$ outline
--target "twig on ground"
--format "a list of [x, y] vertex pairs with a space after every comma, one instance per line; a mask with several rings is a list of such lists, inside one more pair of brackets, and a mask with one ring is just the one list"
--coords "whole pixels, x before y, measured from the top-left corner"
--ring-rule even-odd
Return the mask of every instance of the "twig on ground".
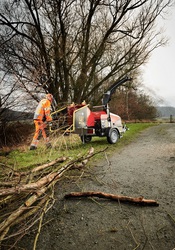
[[130, 222], [129, 220], [127, 227], [130, 232], [133, 239], [136, 245], [136, 247], [134, 247], [134, 249], [133, 250], [139, 249], [138, 248], [140, 245], [140, 243], [138, 243], [129, 225], [130, 223]]

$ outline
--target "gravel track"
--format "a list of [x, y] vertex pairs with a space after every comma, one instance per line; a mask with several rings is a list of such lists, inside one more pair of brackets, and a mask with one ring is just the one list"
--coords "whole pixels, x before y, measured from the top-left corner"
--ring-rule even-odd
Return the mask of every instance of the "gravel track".
[[[45, 222], [46, 222], [41, 231], [37, 245], [37, 250], [108, 250], [112, 249], [119, 250], [171, 250], [175, 249], [175, 124], [161, 124], [149, 128], [140, 133], [138, 137], [131, 143], [127, 146], [119, 151], [113, 153], [112, 157], [104, 157], [104, 159], [82, 173], [81, 178], [66, 178], [59, 183], [54, 206], [46, 215]], [[159, 203], [159, 207], [141, 206], [94, 198], [71, 199], [65, 200], [64, 195], [72, 191], [90, 191], [90, 190], [107, 192], [115, 194], [120, 194], [133, 197], [142, 196], [147, 199], [154, 199]], [[33, 238], [35, 234], [30, 233], [20, 244], [21, 249], [32, 250]]]

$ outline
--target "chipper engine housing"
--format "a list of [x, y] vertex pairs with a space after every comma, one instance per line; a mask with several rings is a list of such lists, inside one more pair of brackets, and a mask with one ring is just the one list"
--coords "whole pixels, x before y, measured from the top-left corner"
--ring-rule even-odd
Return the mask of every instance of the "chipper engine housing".
[[[75, 132], [76, 133], [80, 135], [82, 142], [87, 142], [91, 141], [92, 136], [100, 136], [98, 137], [106, 136], [109, 143], [116, 143], [116, 142], [121, 136], [125, 131], [125, 129], [119, 116], [112, 113], [110, 113], [110, 117], [104, 109], [100, 110], [102, 111], [91, 111], [88, 106], [89, 105], [86, 105], [74, 111], [73, 116], [73, 128]], [[97, 107], [93, 107], [96, 108], [100, 108], [99, 106]], [[103, 108], [103, 106], [100, 107]]]

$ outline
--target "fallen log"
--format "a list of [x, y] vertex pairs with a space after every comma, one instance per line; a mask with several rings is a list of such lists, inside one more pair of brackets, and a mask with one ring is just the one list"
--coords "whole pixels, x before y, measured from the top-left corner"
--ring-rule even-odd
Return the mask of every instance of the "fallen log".
[[64, 196], [65, 198], [80, 197], [93, 197], [104, 198], [119, 201], [123, 202], [127, 202], [142, 205], [155, 206], [159, 206], [158, 202], [154, 200], [146, 199], [145, 199], [142, 197], [134, 197], [124, 196], [113, 194], [101, 192], [89, 191], [87, 192], [72, 192]]

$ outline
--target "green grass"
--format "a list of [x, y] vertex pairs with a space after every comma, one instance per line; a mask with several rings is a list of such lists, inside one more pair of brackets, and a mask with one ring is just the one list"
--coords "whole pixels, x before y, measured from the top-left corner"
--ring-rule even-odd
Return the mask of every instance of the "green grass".
[[[108, 143], [106, 137], [93, 137], [91, 143], [82, 144], [82, 143], [78, 135], [72, 134], [68, 136], [52, 136], [52, 140], [53, 149], [46, 149], [41, 140], [37, 150], [31, 151], [29, 150], [29, 146], [25, 145], [21, 148], [13, 151], [9, 153], [6, 157], [1, 157], [1, 163], [11, 167], [16, 170], [23, 169], [28, 169], [41, 164], [45, 163], [63, 156], [69, 157], [69, 159], [75, 159], [79, 157], [87, 155], [88, 151], [92, 146], [95, 150], [95, 153], [106, 149], [105, 153], [106, 152], [109, 154], [113, 153], [118, 150], [129, 144], [137, 136], [138, 136], [141, 131], [151, 126], [157, 125], [154, 123], [132, 123], [127, 125], [129, 129], [117, 143], [112, 145]], [[100, 153], [93, 157], [93, 162], [103, 157], [104, 157], [104, 153]]]

